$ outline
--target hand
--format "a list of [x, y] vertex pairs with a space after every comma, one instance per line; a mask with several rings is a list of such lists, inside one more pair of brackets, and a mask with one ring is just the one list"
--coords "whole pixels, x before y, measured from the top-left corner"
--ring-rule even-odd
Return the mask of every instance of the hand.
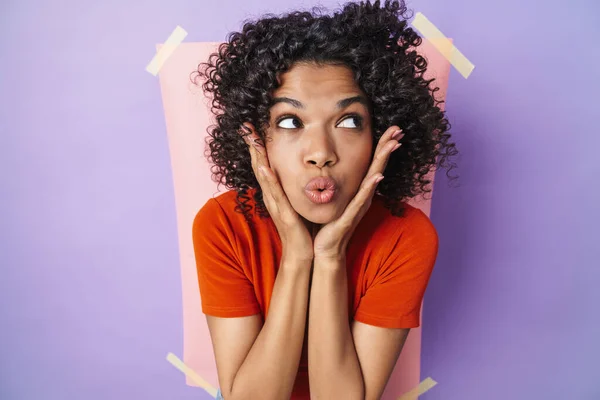
[[[282, 256], [289, 257], [299, 261], [313, 261], [313, 238], [299, 215], [291, 205], [277, 177], [271, 168], [265, 147], [255, 140], [260, 139], [251, 124], [245, 123], [243, 129], [251, 131], [249, 135], [242, 137], [249, 146], [253, 171], [262, 190], [264, 203], [276, 227], [282, 243]], [[264, 175], [259, 169], [264, 167]]]
[[399, 140], [404, 136], [398, 126], [391, 126], [380, 138], [370, 167], [356, 195], [350, 202], [340, 217], [321, 227], [314, 238], [314, 258], [337, 260], [345, 258], [346, 247], [356, 227], [366, 213], [371, 204], [379, 178], [383, 179], [383, 173], [388, 163], [390, 154], [400, 146]]

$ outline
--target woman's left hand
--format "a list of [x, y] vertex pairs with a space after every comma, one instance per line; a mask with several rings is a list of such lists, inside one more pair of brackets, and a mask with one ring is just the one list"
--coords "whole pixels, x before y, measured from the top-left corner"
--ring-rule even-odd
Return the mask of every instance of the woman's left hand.
[[366, 213], [371, 204], [377, 184], [381, 179], [389, 159], [390, 154], [400, 146], [399, 140], [404, 136], [398, 126], [391, 126], [380, 138], [370, 167], [356, 195], [349, 203], [341, 216], [320, 228], [319, 232], [313, 232], [314, 240], [314, 259], [323, 259], [338, 260], [345, 258], [346, 247], [356, 227]]

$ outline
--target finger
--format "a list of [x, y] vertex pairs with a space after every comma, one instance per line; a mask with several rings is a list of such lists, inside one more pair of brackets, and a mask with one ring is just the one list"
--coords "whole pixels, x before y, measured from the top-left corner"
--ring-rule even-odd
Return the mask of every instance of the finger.
[[395, 126], [392, 126], [384, 133], [380, 139], [374, 154], [373, 160], [366, 176], [371, 179], [375, 174], [384, 172], [392, 152], [398, 149], [401, 145], [400, 141], [404, 135], [399, 127]]
[[264, 178], [259, 169], [261, 166], [260, 162], [259, 157], [255, 148], [253, 145], [249, 145], [249, 153], [250, 153], [252, 169], [254, 173], [256, 179], [261, 187], [263, 186]]
[[256, 140], [257, 136], [251, 124], [244, 123], [242, 130], [246, 133], [242, 135], [243, 139], [248, 146], [249, 153], [251, 158], [251, 165], [256, 179], [263, 193], [263, 200], [270, 212], [277, 212], [277, 208], [272, 193], [271, 185], [268, 172], [264, 173], [261, 169], [261, 167], [266, 167], [270, 169], [268, 162], [265, 162], [259, 149], [260, 146], [256, 144]]
[[[255, 168], [258, 173], [257, 179], [263, 190], [268, 196], [273, 197], [273, 182], [277, 182], [277, 178], [274, 173], [270, 166], [270, 164], [266, 155], [266, 151], [257, 144], [252, 144], [252, 153], [254, 157]], [[260, 168], [264, 168], [261, 174]]]
[[279, 212], [279, 201], [278, 203], [279, 196], [276, 189], [274, 189], [273, 178], [273, 171], [266, 167], [262, 166], [257, 168], [260, 176], [260, 181], [259, 181], [263, 194], [263, 198], [264, 202], [268, 205], [269, 212]]
[[263, 192], [263, 199], [268, 205], [271, 211], [280, 213], [285, 210], [285, 217], [293, 217], [293, 213], [289, 212], [293, 209], [275, 173], [270, 166], [266, 149], [260, 143], [258, 138], [251, 125], [245, 125], [252, 133], [246, 137], [246, 141], [249, 145], [253, 168], [255, 174]]
[[388, 128], [380, 138], [376, 149], [376, 153], [381, 150], [391, 141], [399, 142], [399, 141], [404, 135], [401, 128], [397, 125], [393, 125]]
[[383, 173], [389, 159], [390, 154], [399, 147], [398, 141], [404, 136], [398, 126], [391, 126], [381, 137], [375, 151], [373, 160], [357, 193], [347, 206], [344, 212], [340, 218], [346, 224], [353, 226], [362, 218], [368, 209], [372, 201], [377, 185], [383, 177]]
[[263, 164], [258, 151], [255, 146], [256, 145], [250, 144], [249, 147], [249, 153], [250, 153], [253, 170], [257, 179], [257, 180], [261, 180], [262, 178], [260, 174], [259, 173], [259, 169]]
[[278, 212], [281, 219], [288, 224], [297, 222], [297, 213], [296, 213], [283, 189], [282, 185], [277, 175], [273, 169], [266, 165], [261, 165], [262, 169], [263, 179], [268, 190], [267, 196], [272, 200], [273, 208]]
[[258, 137], [253, 129], [252, 125], [248, 124], [244, 124], [245, 129], [248, 134], [243, 136], [244, 140], [248, 146], [251, 159], [251, 163], [255, 176], [259, 182], [262, 180], [262, 176], [259, 172], [259, 166], [266, 166], [270, 167], [268, 160], [264, 155], [260, 147], [256, 141]]
[[268, 188], [268, 195], [272, 200], [274, 208], [278, 212], [281, 219], [287, 224], [296, 223], [297, 221], [297, 214], [288, 199], [276, 174], [271, 168], [263, 166], [264, 170], [264, 179]]
[[379, 178], [383, 178], [382, 174], [378, 173], [370, 177], [365, 177], [358, 191], [354, 197], [346, 207], [345, 211], [339, 219], [343, 226], [347, 226], [353, 229], [357, 226], [359, 221], [363, 218], [370, 206], [372, 201]]

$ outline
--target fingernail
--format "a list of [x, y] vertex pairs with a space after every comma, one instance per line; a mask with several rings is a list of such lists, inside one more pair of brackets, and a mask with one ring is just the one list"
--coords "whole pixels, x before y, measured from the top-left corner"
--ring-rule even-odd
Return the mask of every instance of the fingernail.
[[402, 130], [397, 130], [392, 134], [391, 138], [395, 140], [398, 140], [404, 135], [400, 136], [400, 135], [402, 132]]
[[392, 150], [392, 152], [393, 152], [398, 149], [401, 145], [401, 143], [397, 143], [399, 144], [396, 144]]
[[381, 176], [375, 180], [375, 182], [376, 184], [380, 182], [380, 181], [384, 179], [384, 176]]

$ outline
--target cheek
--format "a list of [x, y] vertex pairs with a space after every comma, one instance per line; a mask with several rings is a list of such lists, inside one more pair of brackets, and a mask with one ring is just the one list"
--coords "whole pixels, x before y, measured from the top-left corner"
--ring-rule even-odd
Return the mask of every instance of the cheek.
[[347, 189], [354, 193], [363, 181], [372, 163], [371, 149], [372, 147], [371, 142], [361, 145], [363, 147], [355, 146], [349, 155], [347, 167], [347, 177], [349, 185], [348, 185]]
[[372, 159], [372, 141], [366, 141], [358, 145], [353, 147], [352, 158], [354, 161], [353, 163], [358, 172], [366, 172], [370, 166]]
[[281, 184], [289, 182], [289, 178], [293, 173], [290, 168], [291, 164], [289, 161], [289, 156], [287, 157], [285, 156], [286, 152], [274, 147], [269, 147], [271, 148], [267, 148], [267, 153], [270, 167], [274, 172]]

